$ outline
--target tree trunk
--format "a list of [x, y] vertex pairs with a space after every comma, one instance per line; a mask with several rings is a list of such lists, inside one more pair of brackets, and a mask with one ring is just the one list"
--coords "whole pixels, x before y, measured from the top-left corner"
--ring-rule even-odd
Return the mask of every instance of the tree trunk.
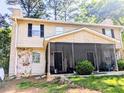
[[57, 4], [55, 0], [54, 1], [54, 20], [57, 20]]
[[64, 20], [67, 21], [67, 13], [68, 12], [64, 11]]

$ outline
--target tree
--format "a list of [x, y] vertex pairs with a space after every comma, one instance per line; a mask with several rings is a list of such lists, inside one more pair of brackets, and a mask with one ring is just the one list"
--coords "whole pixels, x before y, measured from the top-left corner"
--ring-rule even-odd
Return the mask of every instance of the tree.
[[79, 2], [75, 0], [62, 0], [62, 7], [60, 15], [59, 13], [60, 19], [65, 21], [73, 19], [78, 13], [78, 4]]
[[10, 49], [10, 39], [11, 41], [10, 36], [10, 32], [11, 32], [10, 28], [3, 28], [5, 29], [0, 29], [0, 65], [4, 68], [6, 75], [8, 73], [9, 63]]
[[9, 25], [6, 21], [5, 19], [9, 17], [8, 16], [6, 13], [4, 16], [1, 14], [0, 15], [0, 28], [5, 27], [9, 27]]
[[9, 27], [10, 25], [6, 22], [6, 18], [8, 18], [8, 15], [4, 15], [4, 16], [0, 14], [0, 65], [4, 68], [6, 75], [8, 73], [9, 63], [10, 48], [10, 39], [11, 37], [10, 38], [11, 29]]
[[81, 4], [80, 11], [79, 17], [78, 15], [75, 19], [75, 20], [79, 22], [83, 22], [94, 23], [99, 23], [106, 19], [107, 18], [111, 18], [114, 22], [116, 24], [121, 24], [122, 26], [122, 20], [120, 19], [122, 19], [124, 15], [124, 11], [123, 6], [124, 1], [120, 0], [116, 1], [118, 0], [97, 0], [99, 1], [95, 0], [91, 0], [91, 2], [88, 2], [84, 0], [82, 0], [82, 2], [85, 1], [85, 2]]
[[58, 20], [64, 20], [65, 21], [70, 20], [75, 17], [76, 14], [77, 16], [78, 5], [78, 1], [74, 0], [47, 0], [47, 5], [46, 3], [48, 10], [49, 13], [47, 14], [49, 14], [51, 19]]
[[11, 1], [12, 0], [7, 0], [8, 2], [8, 4], [17, 4], [18, 1], [18, 3], [21, 7], [23, 11], [23, 13], [24, 13], [26, 17], [39, 18], [40, 18], [44, 17], [45, 13], [45, 5], [43, 1], [44, 0], [16, 0], [16, 2], [13, 2], [13, 0]]
[[96, 16], [97, 15], [91, 14], [91, 13], [90, 9], [94, 9], [94, 4], [95, 6], [96, 2], [88, 3], [87, 1], [83, 0], [82, 4], [80, 6], [79, 11], [80, 11], [79, 15], [75, 17], [75, 21], [82, 23], [82, 22], [85, 23], [96, 23], [98, 20]]
[[57, 20], [58, 18], [59, 13], [61, 12], [62, 6], [62, 0], [47, 0], [47, 4], [46, 2], [47, 6], [47, 7], [49, 11], [49, 15], [52, 15], [50, 17], [52, 18], [53, 16], [54, 20]]
[[124, 12], [123, 5], [124, 1], [120, 0], [116, 1], [118, 0], [103, 0], [105, 1], [101, 0], [100, 1], [95, 4], [97, 5], [95, 5], [93, 10], [89, 11], [92, 12], [90, 13], [96, 15], [98, 20], [99, 18], [102, 22], [105, 18], [109, 18], [113, 19], [113, 21], [117, 22], [116, 25], [119, 21], [120, 17], [124, 16]]

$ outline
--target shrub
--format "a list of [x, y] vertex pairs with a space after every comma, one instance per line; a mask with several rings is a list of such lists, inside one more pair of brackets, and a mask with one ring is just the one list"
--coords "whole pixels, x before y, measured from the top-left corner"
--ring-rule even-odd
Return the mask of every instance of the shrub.
[[118, 68], [120, 71], [124, 70], [124, 59], [120, 59], [116, 62], [118, 63]]
[[81, 75], [87, 75], [91, 74], [94, 69], [95, 69], [93, 65], [91, 64], [92, 63], [87, 60], [83, 60], [85, 61], [80, 61], [76, 66], [76, 72]]

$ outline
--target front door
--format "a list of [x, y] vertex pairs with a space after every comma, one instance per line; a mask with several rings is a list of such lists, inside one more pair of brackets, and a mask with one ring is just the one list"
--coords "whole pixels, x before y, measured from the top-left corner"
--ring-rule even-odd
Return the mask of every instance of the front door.
[[61, 73], [62, 71], [62, 52], [54, 52], [54, 61], [55, 73]]
[[95, 67], [94, 62], [94, 56], [93, 52], [88, 52], [87, 55], [87, 60], [91, 62], [94, 67]]

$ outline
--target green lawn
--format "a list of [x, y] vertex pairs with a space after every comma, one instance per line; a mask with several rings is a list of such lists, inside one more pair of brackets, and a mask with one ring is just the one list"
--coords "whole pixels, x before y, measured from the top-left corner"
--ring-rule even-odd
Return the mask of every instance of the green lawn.
[[[85, 78], [79, 77], [77, 76], [76, 76], [69, 77], [70, 81], [71, 79], [73, 83], [74, 82], [75, 85], [79, 85], [81, 87], [88, 88], [88, 89], [101, 91], [103, 93], [124, 93], [124, 76], [104, 76], [98, 77], [92, 76]], [[47, 91], [47, 93], [65, 93], [65, 91], [70, 87], [66, 84], [63, 84], [63, 85], [56, 83], [49, 83], [45, 81], [46, 82], [40, 82], [34, 83], [32, 80], [32, 82], [27, 80], [23, 80], [22, 82], [17, 84], [17, 87], [23, 89], [25, 89], [31, 87], [42, 88], [40, 89], [45, 88]]]
[[93, 76], [86, 78], [79, 77], [75, 76], [69, 78], [75, 83], [73, 84], [76, 84], [82, 87], [91, 89], [101, 91], [103, 93], [124, 93], [124, 76], [105, 76], [97, 77]]
[[24, 89], [31, 88], [29, 87], [42, 88], [40, 89], [45, 88], [47, 91], [47, 93], [65, 93], [65, 91], [66, 91], [68, 87], [67, 84], [63, 84], [63, 85], [55, 83], [54, 83], [40, 82], [36, 83], [26, 80], [23, 81], [17, 84], [17, 88]]

